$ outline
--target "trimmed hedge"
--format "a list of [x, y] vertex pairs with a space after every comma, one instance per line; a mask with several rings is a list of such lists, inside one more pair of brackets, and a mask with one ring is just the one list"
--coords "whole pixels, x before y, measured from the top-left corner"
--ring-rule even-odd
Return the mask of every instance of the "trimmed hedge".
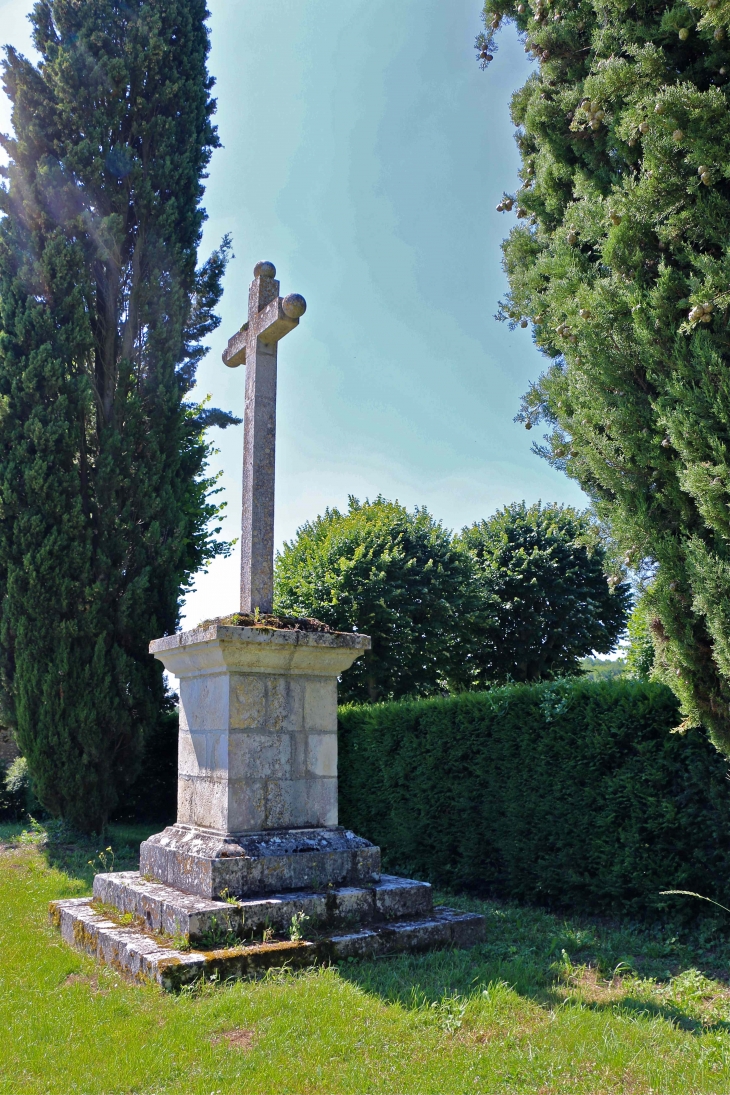
[[672, 888], [693, 890], [730, 906], [730, 790], [726, 763], [699, 730], [680, 736], [669, 732], [680, 721], [676, 699], [664, 685], [622, 679], [603, 681], [581, 680], [521, 685], [439, 699], [340, 708], [340, 822], [381, 846], [386, 865], [447, 886], [590, 912], [644, 917], [664, 914], [709, 912], [711, 907], [694, 899], [660, 897], [659, 891]]

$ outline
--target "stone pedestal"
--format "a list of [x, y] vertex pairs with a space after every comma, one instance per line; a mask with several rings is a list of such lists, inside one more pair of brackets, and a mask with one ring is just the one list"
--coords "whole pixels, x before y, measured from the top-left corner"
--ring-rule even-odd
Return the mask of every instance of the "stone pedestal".
[[150, 650], [180, 682], [178, 824], [225, 835], [277, 829], [337, 826], [337, 679], [370, 645], [370, 639], [362, 635], [215, 625], [152, 642]]
[[323, 885], [353, 885], [378, 881], [380, 874], [380, 849], [337, 826], [337, 679], [370, 644], [370, 638], [356, 634], [215, 625], [155, 641], [149, 649], [180, 682], [180, 714], [177, 824], [141, 845], [140, 872], [189, 893], [212, 899], [222, 892], [238, 896]]
[[[154, 641], [149, 648], [180, 681], [178, 816], [176, 824], [141, 844], [140, 871], [96, 876], [93, 898], [52, 903], [52, 916], [67, 940], [137, 976], [153, 978], [171, 989], [199, 976], [238, 976], [285, 962], [300, 965], [309, 962], [478, 942], [484, 930], [483, 917], [433, 907], [429, 884], [380, 875], [380, 849], [337, 824], [337, 679], [371, 643], [359, 634], [214, 625]], [[177, 950], [171, 941], [183, 939], [189, 949]]]

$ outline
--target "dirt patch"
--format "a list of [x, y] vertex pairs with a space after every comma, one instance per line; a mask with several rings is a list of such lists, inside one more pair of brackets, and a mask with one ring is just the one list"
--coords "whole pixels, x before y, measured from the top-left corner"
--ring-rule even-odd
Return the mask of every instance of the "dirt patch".
[[62, 987], [68, 987], [76, 984], [80, 984], [88, 986], [93, 994], [107, 995], [109, 990], [105, 988], [100, 987], [98, 975], [86, 975], [75, 973], [67, 976], [62, 983]]
[[211, 1040], [214, 1045], [225, 1043], [230, 1047], [244, 1051], [249, 1051], [253, 1048], [256, 1038], [255, 1031], [244, 1029], [235, 1029], [230, 1031], [224, 1032], [213, 1036]]
[[601, 1068], [594, 1064], [586, 1063], [577, 1067], [571, 1074], [561, 1077], [557, 1085], [550, 1084], [539, 1087], [534, 1095], [561, 1095], [577, 1088], [585, 1092], [587, 1083], [591, 1083], [590, 1091], [596, 1095], [651, 1095], [655, 1089], [626, 1070], [620, 1079], [612, 1076], [607, 1068]]
[[563, 986], [557, 987], [557, 995], [563, 998], [579, 996], [582, 1002], [590, 1004], [603, 1004], [621, 1000], [626, 995], [627, 989], [621, 977], [609, 979], [602, 978], [597, 967], [585, 966], [578, 969], [567, 978]]
[[297, 630], [307, 632], [330, 632], [334, 630], [328, 625], [314, 618], [282, 616], [270, 614], [264, 614], [256, 616], [249, 614], [235, 613], [228, 616], [206, 620], [200, 623], [197, 627], [202, 628], [218, 625], [284, 630]]

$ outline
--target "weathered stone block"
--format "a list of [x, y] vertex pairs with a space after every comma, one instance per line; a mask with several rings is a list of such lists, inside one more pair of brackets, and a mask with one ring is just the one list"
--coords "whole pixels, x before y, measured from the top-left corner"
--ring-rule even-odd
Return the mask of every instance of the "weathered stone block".
[[266, 678], [253, 674], [233, 673], [230, 677], [230, 717], [229, 728], [234, 729], [259, 729], [266, 726]]
[[270, 732], [263, 733], [251, 732], [231, 732], [228, 738], [228, 763], [229, 779], [234, 780], [249, 778], [258, 779], [291, 779], [292, 769], [292, 739], [289, 734]]
[[311, 679], [306, 681], [305, 687], [304, 710], [304, 720], [309, 731], [336, 732], [337, 728], [337, 696], [336, 681]]
[[325, 888], [330, 884], [337, 886], [371, 885], [380, 881], [380, 850], [369, 842], [344, 829], [307, 829], [243, 834], [236, 838], [226, 838], [191, 827], [175, 825], [141, 843], [140, 852], [140, 872], [144, 877], [201, 897], [214, 899], [225, 890], [236, 896]]
[[206, 749], [205, 760], [205, 768], [207, 773], [219, 778], [226, 778], [229, 770], [229, 731], [222, 731], [208, 730], [205, 735], [205, 745]]
[[213, 673], [201, 673], [192, 677], [185, 676], [180, 679], [180, 726], [184, 729], [191, 730], [226, 729], [229, 724], [229, 682], [227, 673], [220, 669]]
[[153, 980], [174, 991], [198, 979], [217, 977], [223, 979], [255, 975], [268, 968], [282, 966], [297, 968], [319, 962], [335, 962], [352, 957], [364, 958], [406, 952], [417, 952], [439, 947], [472, 945], [484, 936], [484, 919], [478, 915], [442, 908], [421, 919], [396, 921], [343, 932], [334, 932], [309, 940], [243, 944], [237, 947], [205, 951], [178, 951], [135, 926], [123, 927], [95, 911], [87, 899], [71, 899], [51, 903], [49, 911], [51, 922], [60, 927], [62, 937], [69, 943], [137, 980]]
[[307, 775], [311, 777], [337, 777], [337, 733], [317, 734], [308, 733], [307, 738], [307, 759], [306, 763]]
[[243, 915], [240, 906], [221, 901], [208, 900], [181, 892], [160, 884], [147, 881], [136, 872], [115, 872], [95, 876], [93, 888], [94, 901], [115, 908], [121, 915], [130, 914], [147, 930], [171, 936], [182, 936], [197, 944], [205, 934], [213, 931], [243, 933]]
[[328, 827], [337, 825], [337, 675], [369, 646], [369, 638], [348, 633], [307, 632], [216, 625], [170, 637], [152, 643], [150, 648], [180, 680], [180, 718], [178, 823], [231, 834], [277, 828]]
[[285, 675], [269, 676], [266, 682], [266, 729], [272, 732], [285, 732], [291, 734], [303, 733], [304, 726], [303, 682], [297, 678]]
[[416, 917], [429, 915], [433, 912], [431, 886], [427, 883], [383, 874], [380, 883], [373, 887], [374, 911], [375, 918], [390, 920], [403, 917]]
[[227, 828], [223, 831], [227, 833], [238, 833], [246, 831], [257, 831], [267, 828], [267, 780], [248, 777], [244, 779], [228, 780], [228, 799]]
[[287, 780], [266, 780], [266, 819], [265, 828], [270, 829], [331, 827], [337, 825], [337, 781], [334, 777], [313, 779]]
[[204, 767], [205, 753], [205, 744], [203, 735], [194, 735], [189, 731], [181, 727], [178, 736], [178, 774], [188, 776], [198, 776]]
[[243, 938], [251, 938], [269, 927], [277, 931], [288, 931], [295, 913], [305, 913], [310, 929], [321, 930], [338, 927], [371, 924], [399, 918], [427, 917], [433, 914], [430, 885], [386, 875], [369, 887], [328, 887], [323, 890], [259, 895], [241, 899], [236, 903], [202, 898], [144, 878], [137, 872], [116, 872], [97, 875], [94, 881], [94, 900], [123, 914], [132, 914], [139, 926], [171, 936], [184, 936], [195, 944], [212, 932], [231, 932]]
[[229, 780], [217, 779], [211, 776], [182, 776], [178, 777], [178, 816], [184, 818], [187, 824], [224, 833], [228, 831], [229, 817]]

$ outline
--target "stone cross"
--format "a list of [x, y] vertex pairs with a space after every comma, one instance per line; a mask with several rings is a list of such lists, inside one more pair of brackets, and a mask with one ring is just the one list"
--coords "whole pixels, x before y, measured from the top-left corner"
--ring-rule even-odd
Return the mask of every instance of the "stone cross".
[[281, 299], [274, 264], [260, 261], [254, 269], [254, 278], [249, 291], [248, 319], [239, 332], [230, 339], [222, 357], [224, 363], [231, 368], [246, 364], [242, 514], [240, 609], [242, 613], [271, 613], [273, 597], [274, 511], [277, 362], [277, 342], [297, 326], [306, 309], [305, 298], [295, 293]]

